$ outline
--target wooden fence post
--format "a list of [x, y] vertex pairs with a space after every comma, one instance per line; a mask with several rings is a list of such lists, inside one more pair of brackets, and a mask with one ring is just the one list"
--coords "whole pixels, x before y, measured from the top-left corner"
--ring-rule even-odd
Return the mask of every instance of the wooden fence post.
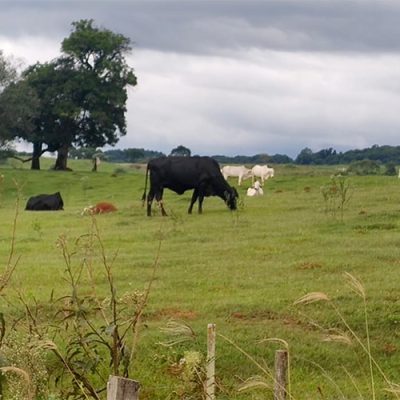
[[117, 376], [110, 376], [107, 385], [107, 400], [139, 400], [139, 382], [129, 379]]
[[287, 350], [277, 350], [275, 354], [275, 375], [274, 396], [274, 400], [285, 400], [287, 396], [288, 367], [288, 354]]
[[216, 333], [216, 324], [208, 324], [207, 331], [207, 352], [206, 371], [207, 375], [206, 386], [206, 392], [207, 400], [215, 400], [215, 355]]

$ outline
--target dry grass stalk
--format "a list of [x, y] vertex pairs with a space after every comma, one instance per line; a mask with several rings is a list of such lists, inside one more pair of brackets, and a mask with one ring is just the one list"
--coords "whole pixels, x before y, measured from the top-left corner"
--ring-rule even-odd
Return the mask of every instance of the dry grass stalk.
[[[397, 399], [400, 399], [400, 390], [395, 389], [391, 390], [393, 386], [380, 366], [372, 355], [371, 350], [369, 331], [368, 316], [366, 302], [366, 293], [364, 287], [359, 280], [349, 273], [345, 272], [345, 276], [351, 289], [359, 296], [363, 299], [364, 306], [365, 326], [367, 339], [367, 343], [365, 345], [357, 334], [351, 327], [343, 315], [333, 301], [331, 301], [327, 295], [321, 292], [315, 292], [307, 294], [294, 302], [294, 305], [303, 304], [307, 304], [322, 300], [329, 301], [329, 303], [348, 331], [366, 354], [368, 356], [369, 362], [371, 385], [372, 400], [376, 400], [375, 387], [375, 381], [373, 368], [374, 366], [389, 387], [389, 390], [395, 395]], [[333, 338], [337, 341], [348, 342], [342, 335], [334, 335]]]
[[288, 383], [288, 389], [287, 391], [290, 395], [291, 391], [291, 360], [288, 342], [280, 338], [267, 338], [259, 341], [259, 343], [268, 342], [280, 344], [284, 346], [287, 351], [288, 355], [287, 359], [288, 365], [287, 364], [288, 369], [287, 373]]
[[249, 378], [239, 386], [238, 390], [239, 392], [243, 392], [247, 390], [257, 389], [259, 388], [264, 389], [268, 389], [272, 391], [273, 389], [272, 385], [268, 384], [263, 378], [258, 376], [254, 376]]
[[271, 342], [274, 343], [283, 344], [286, 350], [289, 350], [289, 346], [288, 342], [280, 338], [266, 338], [261, 340], [257, 343]]
[[344, 275], [350, 288], [359, 296], [364, 299], [366, 298], [366, 295], [364, 287], [361, 282], [357, 279], [351, 274], [347, 272], [345, 272]]
[[164, 333], [175, 338], [165, 342], [160, 342], [159, 344], [166, 347], [171, 347], [179, 343], [182, 343], [188, 341], [195, 340], [196, 335], [192, 328], [187, 324], [171, 320], [167, 323], [166, 327], [159, 329]]
[[389, 393], [393, 394], [397, 397], [395, 398], [399, 398], [400, 394], [400, 385], [392, 382], [388, 382], [389, 386], [389, 387], [383, 390]]
[[336, 388], [337, 393], [337, 397], [334, 398], [337, 399], [347, 400], [344, 394], [339, 386], [335, 381], [329, 374], [319, 363], [299, 357], [299, 359], [300, 359], [309, 363], [315, 366], [322, 371], [323, 376], [331, 383], [332, 387]]
[[324, 342], [335, 342], [350, 345], [354, 344], [353, 343], [350, 337], [345, 333], [340, 333], [342, 334], [330, 334], [326, 335], [323, 339]]
[[363, 400], [364, 398], [359, 388], [353, 375], [343, 366], [342, 367], [343, 369], [349, 378], [358, 394], [360, 400]]
[[[241, 353], [244, 355], [259, 368], [260, 371], [263, 372], [275, 385], [275, 378], [273, 372], [269, 367], [265, 365], [265, 366], [261, 365], [256, 359], [230, 339], [225, 336], [221, 334], [217, 335], [222, 338], [229, 343]], [[289, 384], [289, 388], [286, 392], [287, 395], [289, 399], [295, 399], [290, 390], [290, 384]], [[272, 341], [273, 341], [281, 343], [288, 343], [283, 340], [278, 338], [272, 338], [271, 342]], [[288, 375], [288, 380], [290, 383], [290, 379], [289, 376], [291, 375]], [[272, 387], [270, 384], [268, 387]], [[268, 341], [267, 339], [264, 341]], [[289, 364], [288, 362], [288, 366], [289, 368]]]
[[15, 213], [13, 221], [12, 234], [9, 254], [4, 271], [0, 276], [0, 295], [8, 284], [15, 269], [19, 260], [19, 256], [15, 262], [14, 259], [15, 252], [16, 232], [17, 224], [19, 213], [19, 205], [21, 188], [19, 184], [14, 179], [14, 183], [17, 189], [17, 194], [15, 208]]
[[136, 349], [138, 341], [139, 333], [139, 328], [144, 311], [148, 303], [148, 301], [153, 284], [156, 278], [156, 274], [158, 270], [161, 251], [162, 241], [163, 241], [161, 231], [161, 226], [160, 229], [160, 238], [155, 258], [153, 263], [152, 274], [148, 283], [148, 285], [144, 292], [144, 295], [138, 307], [135, 318], [134, 317], [130, 326], [132, 329], [132, 342], [130, 355], [129, 359], [130, 363], [133, 359]]
[[329, 297], [324, 293], [322, 292], [312, 292], [303, 296], [297, 300], [292, 304], [296, 305], [303, 304], [308, 304], [320, 301], [330, 301]]

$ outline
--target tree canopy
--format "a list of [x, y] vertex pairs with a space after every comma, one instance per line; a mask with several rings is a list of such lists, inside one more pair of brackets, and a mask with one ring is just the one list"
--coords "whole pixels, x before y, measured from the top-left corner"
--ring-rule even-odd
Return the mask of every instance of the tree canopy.
[[191, 150], [188, 148], [182, 145], [180, 145], [175, 148], [171, 150], [170, 156], [185, 156], [190, 157], [191, 155]]
[[35, 92], [23, 81], [19, 77], [15, 68], [10, 61], [6, 59], [0, 50], [0, 149], [4, 154], [9, 155], [12, 153], [11, 148], [11, 144], [15, 137], [25, 138], [34, 128], [33, 122], [38, 110], [38, 99]]
[[[63, 40], [61, 48], [63, 55], [50, 62], [31, 66], [23, 73], [23, 81], [35, 92], [39, 102], [39, 109], [34, 122], [34, 129], [24, 134], [19, 131], [13, 131], [14, 137], [19, 137], [34, 144], [33, 159], [37, 161], [43, 151], [58, 151], [55, 169], [66, 169], [68, 152], [71, 146], [99, 147], [116, 144], [121, 136], [126, 134], [126, 114], [127, 87], [137, 85], [137, 80], [132, 68], [128, 66], [125, 57], [131, 50], [130, 39], [109, 30], [95, 27], [93, 20], [82, 20], [72, 23], [73, 28], [70, 36]], [[39, 168], [39, 163], [32, 163], [32, 168]]]

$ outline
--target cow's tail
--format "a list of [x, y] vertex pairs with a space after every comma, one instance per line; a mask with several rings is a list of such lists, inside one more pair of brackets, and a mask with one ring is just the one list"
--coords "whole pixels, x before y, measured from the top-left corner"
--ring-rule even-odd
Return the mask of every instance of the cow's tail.
[[148, 177], [149, 165], [147, 164], [146, 170], [145, 185], [144, 192], [142, 198], [142, 207], [144, 206], [146, 198], [147, 186]]

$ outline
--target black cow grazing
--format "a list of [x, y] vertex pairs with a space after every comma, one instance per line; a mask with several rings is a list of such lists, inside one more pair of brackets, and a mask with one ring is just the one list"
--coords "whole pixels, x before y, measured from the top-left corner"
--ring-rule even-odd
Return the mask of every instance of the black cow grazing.
[[207, 157], [193, 156], [195, 157], [163, 157], [150, 160], [147, 166], [143, 202], [145, 201], [147, 188], [148, 173], [150, 170], [150, 188], [147, 197], [147, 215], [151, 217], [151, 208], [154, 197], [159, 204], [163, 216], [167, 215], [163, 206], [162, 198], [164, 187], [172, 190], [178, 194], [183, 194], [186, 190], [194, 189], [188, 211], [189, 215], [192, 211], [194, 203], [198, 200], [198, 212], [202, 214], [202, 205], [204, 197], [213, 196], [217, 196], [224, 200], [224, 201], [231, 210], [236, 210], [238, 194], [235, 188], [231, 187], [224, 178], [220, 170], [220, 166], [214, 159]]
[[58, 192], [52, 194], [41, 194], [36, 196], [30, 197], [26, 205], [25, 210], [36, 211], [48, 211], [63, 210], [64, 204], [60, 193]]

